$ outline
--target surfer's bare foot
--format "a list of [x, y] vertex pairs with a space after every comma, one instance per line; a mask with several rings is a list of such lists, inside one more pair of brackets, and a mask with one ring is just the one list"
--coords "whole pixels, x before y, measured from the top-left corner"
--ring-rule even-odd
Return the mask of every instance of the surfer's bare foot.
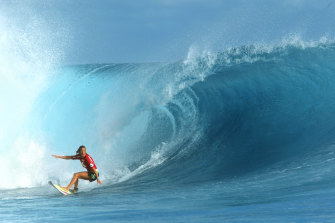
[[65, 187], [60, 186], [62, 187], [61, 188], [67, 191], [69, 191], [69, 189]]

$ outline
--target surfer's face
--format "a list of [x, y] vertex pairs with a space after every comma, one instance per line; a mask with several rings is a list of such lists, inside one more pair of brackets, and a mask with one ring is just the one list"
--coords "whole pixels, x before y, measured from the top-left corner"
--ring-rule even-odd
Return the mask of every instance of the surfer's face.
[[86, 148], [82, 148], [79, 153], [81, 157], [85, 157], [86, 155]]

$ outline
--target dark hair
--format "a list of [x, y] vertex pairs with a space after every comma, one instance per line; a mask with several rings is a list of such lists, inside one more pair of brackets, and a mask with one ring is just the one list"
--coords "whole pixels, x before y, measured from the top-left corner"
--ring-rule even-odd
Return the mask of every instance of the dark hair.
[[77, 149], [76, 154], [79, 154], [82, 148], [87, 148], [83, 145], [82, 145]]

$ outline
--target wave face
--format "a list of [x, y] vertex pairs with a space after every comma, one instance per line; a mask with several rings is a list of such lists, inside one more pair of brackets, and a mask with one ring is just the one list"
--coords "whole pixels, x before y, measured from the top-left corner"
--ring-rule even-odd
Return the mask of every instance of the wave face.
[[[271, 173], [290, 174], [284, 178], [287, 183], [300, 179], [302, 183], [315, 179], [314, 183], [322, 183], [331, 177], [326, 173], [331, 173], [334, 149], [335, 123], [333, 116], [335, 109], [335, 65], [332, 60], [335, 56], [335, 45], [331, 43], [318, 43], [314, 44], [288, 44], [284, 46], [268, 48], [251, 46], [238, 48], [219, 53], [196, 56], [191, 55], [184, 61], [173, 63], [129, 64], [104, 64], [69, 66], [53, 71], [43, 83], [43, 90], [35, 98], [21, 125], [23, 130], [8, 140], [6, 145], [20, 155], [22, 145], [27, 146], [34, 159], [30, 162], [10, 153], [4, 156], [11, 159], [13, 163], [6, 163], [11, 169], [10, 174], [17, 172], [28, 174], [30, 178], [1, 185], [1, 188], [10, 188], [42, 185], [46, 182], [45, 178], [61, 181], [77, 170], [75, 165], [48, 159], [51, 153], [72, 154], [80, 144], [85, 144], [89, 152], [94, 158], [107, 184], [124, 183], [137, 186], [141, 183], [173, 185], [228, 181], [232, 179], [269, 174], [267, 184], [277, 186], [278, 176], [274, 177]], [[32, 162], [38, 163], [38, 174], [28, 168]]]
[[[260, 52], [252, 47], [240, 48], [228, 53], [219, 53], [209, 76], [203, 81], [197, 83], [192, 86], [193, 104], [196, 104], [194, 113], [197, 119], [193, 119], [197, 130], [201, 129], [201, 135], [194, 142], [193, 134], [188, 138], [183, 138], [183, 142], [178, 145], [178, 152], [168, 163], [169, 168], [161, 168], [163, 174], [180, 180], [180, 174], [183, 181], [202, 181], [215, 180], [243, 176], [256, 171], [271, 167], [278, 163], [283, 163], [281, 168], [285, 169], [288, 162], [297, 161], [304, 159], [312, 154], [319, 153], [323, 150], [328, 150], [334, 139], [334, 130], [335, 122], [333, 115], [335, 107], [334, 98], [335, 88], [333, 84], [335, 67], [333, 60], [335, 55], [334, 45], [319, 45], [315, 47], [302, 48], [295, 46], [289, 46], [272, 49], [268, 52]], [[181, 115], [172, 101], [166, 106], [176, 118], [184, 120], [185, 115]], [[188, 90], [184, 90], [173, 98], [178, 101], [183, 99]], [[156, 175], [163, 175], [159, 171]]]

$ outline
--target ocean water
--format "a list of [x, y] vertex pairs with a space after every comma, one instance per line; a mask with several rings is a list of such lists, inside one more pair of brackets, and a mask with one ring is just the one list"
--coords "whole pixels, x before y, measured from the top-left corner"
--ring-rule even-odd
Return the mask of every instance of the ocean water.
[[[2, 148], [0, 162], [4, 166], [0, 186], [0, 221], [5, 222], [233, 222], [335, 222], [335, 147], [334, 143], [335, 135], [335, 44], [331, 41], [321, 40], [314, 42], [293, 41], [269, 47], [252, 45], [230, 49], [220, 52], [190, 53], [186, 59], [172, 63], [92, 64], [52, 67], [41, 65], [32, 76], [29, 67], [21, 66], [10, 74], [1, 76], [1, 113], [0, 140]], [[84, 171], [78, 161], [54, 159], [50, 154], [73, 155], [80, 144], [85, 145], [98, 166], [103, 185], [80, 181], [78, 194], [64, 197], [48, 184], [49, 180], [66, 186], [75, 172]]]

